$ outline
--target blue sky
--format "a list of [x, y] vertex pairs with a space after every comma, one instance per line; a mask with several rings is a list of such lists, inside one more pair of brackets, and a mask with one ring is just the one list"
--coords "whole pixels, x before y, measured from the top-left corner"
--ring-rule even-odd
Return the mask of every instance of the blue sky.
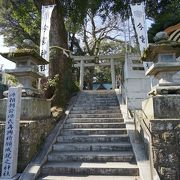
[[[15, 63], [12, 62], [6, 59], [1, 56], [0, 57], [0, 65], [3, 64], [3, 69], [11, 69], [15, 68]], [[0, 35], [0, 53], [5, 52], [7, 52], [11, 49], [9, 48], [4, 46], [3, 37], [4, 36]], [[147, 27], [149, 30], [150, 25], [151, 27], [152, 21], [147, 20], [146, 23], [147, 23]]]
[[[0, 65], [3, 64], [3, 69], [11, 69], [15, 68], [15, 63], [12, 62], [6, 59], [1, 56], [0, 57]], [[4, 36], [0, 35], [0, 53], [3, 52], [8, 52], [9, 50], [9, 48], [4, 46], [3, 37]]]

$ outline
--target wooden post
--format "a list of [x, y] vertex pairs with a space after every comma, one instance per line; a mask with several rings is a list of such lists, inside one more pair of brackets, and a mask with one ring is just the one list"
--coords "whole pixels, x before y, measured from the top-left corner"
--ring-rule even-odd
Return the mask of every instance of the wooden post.
[[80, 90], [83, 90], [83, 86], [84, 82], [83, 83], [84, 79], [84, 60], [81, 60], [80, 67]]
[[6, 117], [5, 136], [4, 141], [3, 160], [2, 166], [2, 170], [1, 179], [15, 179], [12, 177], [15, 177], [17, 173], [17, 166], [18, 154], [19, 134], [20, 112], [21, 114], [21, 100], [22, 88], [20, 87], [10, 87], [8, 93], [7, 106]]
[[112, 85], [112, 89], [115, 89], [115, 70], [114, 63], [114, 59], [111, 59], [111, 73]]

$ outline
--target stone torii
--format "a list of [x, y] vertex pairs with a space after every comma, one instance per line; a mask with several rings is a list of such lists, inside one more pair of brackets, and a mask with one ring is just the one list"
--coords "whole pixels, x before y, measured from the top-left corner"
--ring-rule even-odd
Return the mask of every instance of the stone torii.
[[[99, 66], [110, 66], [111, 68], [111, 75], [112, 85], [112, 89], [115, 89], [116, 84], [115, 79], [115, 66], [117, 65], [121, 65], [125, 58], [125, 55], [123, 54], [116, 54], [114, 55], [108, 55], [90, 56], [71, 56], [71, 59], [72, 57], [74, 63], [74, 67], [80, 67], [80, 90], [83, 90], [84, 74], [84, 68], [86, 67], [90, 67], [98, 65]], [[93, 62], [87, 63], [85, 62], [90, 61], [94, 61], [92, 60], [97, 61], [95, 60], [99, 60], [102, 62], [96, 63], [91, 63]]]

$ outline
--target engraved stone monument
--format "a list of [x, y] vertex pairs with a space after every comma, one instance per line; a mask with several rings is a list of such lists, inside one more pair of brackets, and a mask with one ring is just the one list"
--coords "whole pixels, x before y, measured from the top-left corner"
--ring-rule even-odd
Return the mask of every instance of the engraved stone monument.
[[3, 159], [2, 170], [1, 179], [14, 179], [16, 175], [17, 171], [18, 148], [19, 140], [19, 127], [21, 104], [21, 100], [22, 88], [20, 87], [13, 87], [9, 89], [7, 104], [6, 118], [5, 135], [4, 142]]

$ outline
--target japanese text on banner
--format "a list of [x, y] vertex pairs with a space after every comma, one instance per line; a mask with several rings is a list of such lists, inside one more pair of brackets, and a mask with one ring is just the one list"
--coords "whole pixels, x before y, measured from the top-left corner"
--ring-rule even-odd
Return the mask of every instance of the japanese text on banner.
[[[55, 5], [50, 5], [48, 6], [42, 6], [41, 24], [41, 29], [40, 46], [40, 56], [41, 56], [48, 61], [49, 61], [49, 35], [51, 23], [51, 17], [53, 9], [54, 9]], [[45, 69], [45, 68], [43, 65], [41, 68], [41, 71], [44, 71]]]
[[145, 21], [145, 20], [144, 3], [139, 4], [131, 5], [132, 14], [134, 21], [137, 34], [138, 38], [139, 46], [140, 44], [140, 49], [141, 53], [143, 52], [146, 47], [147, 49], [148, 44], [147, 31]]

